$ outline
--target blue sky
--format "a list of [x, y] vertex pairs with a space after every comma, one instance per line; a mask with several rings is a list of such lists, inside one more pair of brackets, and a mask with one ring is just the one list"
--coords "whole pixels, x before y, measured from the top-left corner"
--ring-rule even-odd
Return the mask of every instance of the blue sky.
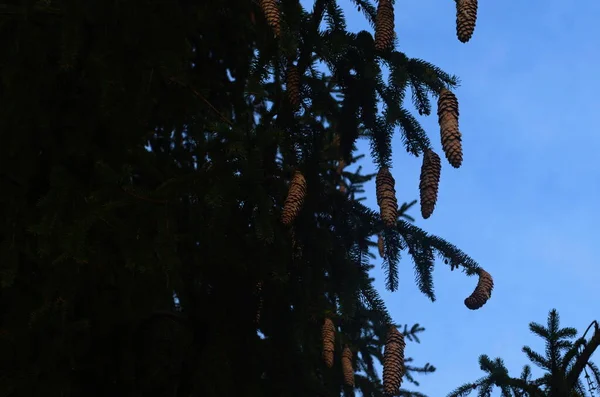
[[[480, 1], [477, 27], [472, 41], [464, 45], [455, 38], [455, 1], [426, 0], [410, 1], [396, 0], [396, 28], [400, 49], [410, 57], [422, 58], [461, 78], [462, 84], [456, 92], [460, 104], [464, 151], [463, 167], [456, 171], [444, 159], [438, 204], [430, 220], [422, 220], [416, 206], [412, 213], [420, 227], [452, 242], [469, 254], [494, 276], [496, 286], [491, 300], [479, 311], [469, 311], [463, 304], [464, 298], [471, 293], [477, 281], [438, 262], [434, 273], [437, 301], [433, 304], [420, 294], [414, 282], [412, 264], [406, 253], [401, 261], [400, 291], [383, 295], [395, 320], [402, 323], [419, 323], [426, 328], [421, 345], [409, 344], [406, 353], [421, 363], [430, 362], [439, 369], [435, 374], [420, 378], [422, 385], [418, 390], [432, 397], [445, 396], [458, 385], [482, 376], [476, 360], [481, 353], [503, 357], [512, 374], [517, 375], [527, 361], [520, 349], [524, 344], [541, 351], [543, 347], [528, 330], [529, 321], [545, 323], [548, 311], [557, 307], [563, 324], [584, 330], [593, 319], [600, 319], [594, 294], [600, 273], [600, 264], [594, 254], [600, 215], [596, 205], [599, 195], [600, 168], [596, 164], [600, 139], [596, 121], [600, 81], [595, 71], [600, 69], [599, 28], [600, 3], [592, 0], [579, 0], [576, 7], [556, 0], [517, 2]], [[409, 156], [396, 136], [393, 169], [399, 201], [410, 201], [418, 197], [419, 159]], [[435, 116], [419, 117], [440, 155], [439, 127]], [[371, 29], [348, 0], [346, 8], [349, 26], [353, 30]], [[368, 204], [375, 208], [374, 185], [368, 184]], [[384, 291], [382, 271], [375, 273], [380, 291]], [[374, 171], [373, 164], [366, 162], [366, 172]]]

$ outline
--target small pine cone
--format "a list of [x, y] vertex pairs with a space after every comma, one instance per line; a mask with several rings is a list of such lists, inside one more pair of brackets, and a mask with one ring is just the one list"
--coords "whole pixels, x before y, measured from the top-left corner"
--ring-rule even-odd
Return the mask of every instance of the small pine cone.
[[402, 378], [405, 370], [404, 355], [405, 344], [404, 335], [397, 330], [397, 328], [392, 326], [388, 332], [384, 353], [383, 384], [384, 392], [389, 395], [397, 395], [402, 382]]
[[480, 308], [490, 299], [491, 295], [494, 285], [492, 277], [489, 273], [482, 269], [479, 269], [478, 273], [479, 277], [478, 283], [474, 291], [470, 296], [466, 298], [464, 302], [467, 307], [471, 310], [476, 310]]
[[429, 218], [433, 212], [437, 201], [438, 190], [440, 178], [441, 166], [441, 161], [439, 156], [434, 151], [427, 149], [424, 154], [419, 186], [420, 190], [421, 212], [424, 219]]
[[280, 13], [279, 6], [277, 0], [260, 0], [260, 4], [263, 11], [266, 19], [268, 23], [272, 28], [276, 37], [280, 36], [280, 23], [281, 25], [280, 17]]
[[385, 50], [392, 46], [395, 35], [394, 30], [394, 9], [391, 0], [379, 0], [376, 17], [375, 46], [376, 50], [381, 51]]
[[322, 355], [325, 363], [327, 367], [331, 368], [333, 366], [334, 358], [334, 354], [335, 328], [333, 323], [331, 319], [326, 318], [323, 325], [322, 330], [322, 340], [323, 346]]
[[383, 259], [385, 258], [385, 248], [384, 239], [382, 235], [380, 234], [378, 237], [378, 249], [380, 257]]
[[440, 93], [438, 101], [438, 117], [440, 128], [442, 147], [447, 159], [452, 166], [456, 168], [460, 167], [463, 159], [462, 154], [462, 136], [459, 129], [458, 115], [459, 117], [458, 101], [455, 95], [449, 90], [443, 89]]
[[355, 383], [354, 382], [354, 371], [352, 361], [353, 356], [351, 350], [346, 346], [342, 353], [342, 366], [344, 381], [347, 386], [354, 387]]
[[390, 228], [395, 226], [398, 216], [398, 206], [395, 191], [395, 181], [391, 174], [387, 168], [381, 168], [376, 177], [376, 194], [377, 202], [380, 208], [381, 218], [385, 226]]
[[469, 42], [474, 32], [477, 18], [478, 0], [456, 0], [456, 31], [458, 39], [463, 43]]
[[290, 63], [288, 66], [287, 75], [287, 82], [286, 80], [288, 97], [291, 105], [295, 109], [299, 106], [300, 102], [300, 74], [298, 68], [294, 65]]
[[263, 284], [262, 281], [259, 281], [256, 286], [256, 292], [255, 292], [258, 297], [258, 301], [255, 319], [257, 325], [260, 321], [263, 304], [262, 288]]
[[299, 213], [303, 205], [306, 194], [307, 184], [305, 179], [301, 172], [296, 171], [292, 179], [287, 197], [285, 201], [282, 216], [282, 222], [286, 225], [290, 225], [295, 219]]

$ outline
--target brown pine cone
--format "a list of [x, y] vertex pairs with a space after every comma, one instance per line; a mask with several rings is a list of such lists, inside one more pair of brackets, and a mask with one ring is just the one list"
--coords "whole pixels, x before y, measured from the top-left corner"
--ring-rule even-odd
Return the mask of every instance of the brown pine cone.
[[290, 225], [295, 220], [301, 209], [307, 192], [307, 184], [304, 177], [300, 171], [296, 171], [292, 179], [287, 197], [285, 201], [282, 213], [282, 222], [286, 225]]
[[492, 277], [489, 273], [482, 269], [479, 269], [478, 273], [479, 277], [478, 283], [474, 291], [470, 296], [466, 298], [464, 302], [467, 308], [471, 310], [476, 310], [480, 308], [490, 299], [494, 285]]
[[389, 330], [384, 351], [383, 382], [384, 392], [389, 395], [397, 395], [402, 382], [402, 378], [405, 370], [404, 361], [404, 352], [405, 346], [404, 335], [392, 326]]
[[352, 361], [353, 356], [351, 350], [346, 346], [342, 353], [342, 366], [344, 381], [347, 386], [354, 387], [355, 383], [354, 382], [354, 373]]
[[286, 80], [288, 97], [291, 105], [295, 109], [299, 106], [300, 102], [300, 74], [298, 68], [294, 65], [290, 63], [288, 66], [287, 75], [287, 82]]
[[459, 130], [459, 118], [458, 101], [455, 95], [447, 89], [443, 89], [440, 93], [438, 100], [438, 117], [440, 128], [442, 147], [447, 159], [452, 166], [456, 168], [460, 167], [463, 159], [462, 154], [462, 136]]
[[463, 43], [469, 42], [474, 32], [477, 18], [478, 0], [456, 0], [456, 31], [458, 39]]
[[441, 166], [441, 161], [439, 156], [434, 151], [427, 149], [424, 154], [422, 168], [421, 166], [420, 184], [419, 186], [420, 190], [421, 212], [424, 219], [429, 218], [433, 212], [437, 201], [438, 190], [440, 178]]
[[378, 236], [378, 249], [380, 257], [383, 259], [385, 258], [385, 248], [384, 239], [382, 235], [380, 233]]
[[392, 46], [394, 38], [394, 9], [391, 0], [379, 0], [376, 17], [375, 46], [376, 50], [381, 51], [385, 50]]
[[333, 366], [334, 358], [334, 354], [335, 328], [333, 323], [331, 319], [326, 318], [323, 325], [322, 330], [322, 341], [323, 345], [322, 354], [324, 361], [327, 367], [331, 368]]
[[385, 226], [391, 228], [395, 226], [398, 218], [398, 206], [395, 191], [395, 181], [391, 174], [387, 168], [381, 168], [376, 177], [376, 194], [377, 202], [380, 208], [381, 218]]
[[263, 11], [268, 24], [272, 27], [275, 36], [278, 37], [280, 34], [280, 26], [281, 26], [279, 6], [277, 0], [260, 0], [260, 4]]

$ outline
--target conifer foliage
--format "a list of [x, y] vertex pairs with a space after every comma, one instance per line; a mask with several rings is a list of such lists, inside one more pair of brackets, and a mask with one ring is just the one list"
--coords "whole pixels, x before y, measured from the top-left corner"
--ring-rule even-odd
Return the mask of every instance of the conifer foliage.
[[549, 312], [546, 326], [533, 322], [529, 324], [530, 331], [545, 340], [545, 355], [536, 352], [527, 346], [523, 347], [523, 351], [531, 362], [545, 371], [541, 377], [533, 379], [530, 365], [525, 365], [519, 378], [511, 377], [501, 358], [491, 359], [486, 355], [479, 356], [479, 362], [481, 369], [488, 374], [474, 382], [463, 385], [448, 395], [448, 397], [462, 397], [467, 396], [478, 390], [478, 395], [490, 395], [495, 387], [501, 390], [502, 396], [511, 397], [566, 397], [570, 396], [593, 397], [597, 395], [596, 389], [600, 383], [600, 370], [590, 359], [600, 344], [600, 328], [597, 321], [592, 322], [582, 336], [574, 340], [577, 335], [577, 330], [571, 327], [561, 328], [558, 312], [554, 309]]
[[[387, 360], [382, 353], [390, 327], [397, 327], [373, 285], [371, 258], [377, 236], [382, 235], [387, 288], [397, 290], [401, 252], [406, 251], [414, 263], [417, 287], [431, 300], [435, 299], [432, 276], [436, 257], [474, 277], [481, 267], [458, 248], [410, 223], [409, 204], [398, 205], [392, 173], [392, 139], [401, 140], [410, 154], [420, 156], [433, 148], [427, 134], [405, 106], [405, 94], [411, 89], [414, 104], [423, 115], [431, 112], [430, 98], [445, 95], [457, 86], [457, 79], [426, 61], [410, 57], [393, 46], [393, 2], [356, 1], [374, 31], [350, 32], [339, 0], [315, 0], [308, 9], [295, 0], [226, 1], [164, 0], [85, 1], [53, 0], [11, 2], [0, 8], [0, 187], [0, 368], [2, 392], [18, 396], [318, 396], [350, 395], [358, 389], [366, 396], [383, 396], [385, 391], [373, 362], [382, 361], [387, 387], [405, 396], [420, 395], [399, 387], [402, 379], [417, 385], [414, 375], [433, 372], [435, 367], [413, 365], [397, 335], [390, 339]], [[442, 118], [452, 132], [442, 145], [451, 164], [458, 157], [457, 111], [451, 100]], [[380, 176], [364, 175], [357, 166], [356, 141], [367, 140]], [[361, 203], [365, 182], [376, 178], [379, 213]], [[417, 341], [422, 328], [417, 325], [400, 333], [409, 341]], [[429, 171], [424, 206], [431, 205], [434, 174]]]

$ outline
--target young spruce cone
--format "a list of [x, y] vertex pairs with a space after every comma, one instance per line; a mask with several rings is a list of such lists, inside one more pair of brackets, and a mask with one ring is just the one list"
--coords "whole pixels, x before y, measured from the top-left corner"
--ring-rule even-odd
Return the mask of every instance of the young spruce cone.
[[456, 168], [460, 167], [462, 163], [462, 151], [461, 134], [458, 127], [459, 126], [458, 119], [459, 114], [458, 107], [458, 101], [454, 94], [449, 90], [443, 89], [439, 95], [438, 104], [438, 118], [440, 127], [442, 147], [447, 159], [452, 166]]
[[385, 50], [392, 46], [394, 38], [394, 9], [391, 0], [379, 0], [376, 17], [375, 46], [376, 50], [381, 51]]
[[378, 249], [380, 257], [383, 259], [385, 258], [385, 248], [384, 239], [382, 235], [380, 233], [378, 236]]
[[327, 367], [331, 368], [333, 366], [334, 358], [334, 352], [335, 330], [334, 325], [331, 319], [326, 318], [323, 325], [322, 330], [322, 338], [323, 348], [322, 353], [323, 359]]
[[266, 19], [268, 23], [272, 28], [276, 37], [280, 36], [280, 13], [279, 6], [276, 0], [260, 0], [260, 4], [263, 11]]
[[477, 18], [478, 0], [456, 0], [456, 30], [458, 39], [463, 43], [469, 42], [474, 32]]
[[307, 184], [305, 179], [301, 172], [296, 171], [292, 179], [287, 197], [285, 201], [282, 216], [282, 222], [286, 225], [290, 225], [295, 219], [301, 210], [306, 194]]
[[390, 228], [395, 226], [398, 216], [398, 206], [394, 186], [396, 182], [387, 168], [381, 168], [376, 177], [376, 194], [377, 202], [380, 208], [381, 218], [385, 226]]
[[392, 326], [390, 329], [388, 334], [384, 351], [383, 382], [384, 392], [389, 395], [397, 395], [402, 382], [402, 378], [404, 374], [404, 350], [405, 346], [404, 335], [398, 331], [396, 327]]
[[290, 63], [287, 70], [287, 87], [288, 97], [291, 105], [295, 109], [299, 106], [300, 102], [300, 74], [298, 68], [294, 65]]
[[433, 212], [436, 204], [441, 170], [441, 161], [439, 156], [434, 151], [427, 149], [424, 154], [422, 168], [421, 166], [420, 184], [419, 186], [420, 190], [421, 212], [424, 219], [429, 218]]
[[476, 310], [480, 308], [490, 299], [491, 295], [494, 285], [492, 277], [489, 273], [482, 269], [479, 269], [478, 273], [479, 277], [478, 283], [474, 291], [470, 296], [466, 298], [464, 302], [467, 308], [472, 310]]
[[355, 383], [354, 382], [354, 372], [352, 362], [352, 353], [350, 349], [346, 346], [342, 353], [342, 366], [344, 381], [347, 386], [354, 387]]

